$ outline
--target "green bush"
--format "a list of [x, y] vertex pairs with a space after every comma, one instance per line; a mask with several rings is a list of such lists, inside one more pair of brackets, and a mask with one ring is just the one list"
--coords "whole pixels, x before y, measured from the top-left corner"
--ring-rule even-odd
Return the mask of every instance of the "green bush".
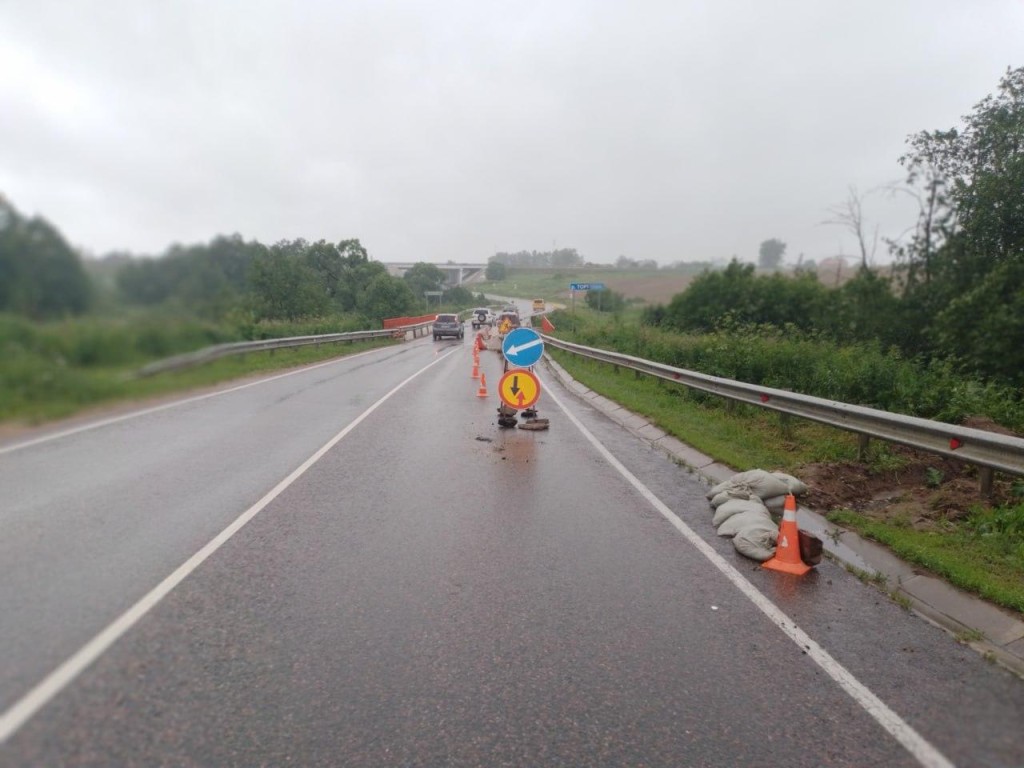
[[[795, 327], [747, 326], [726, 322], [720, 330], [709, 333], [683, 333], [607, 321], [581, 312], [575, 319], [576, 332], [565, 333], [577, 343], [620, 352], [686, 369], [726, 378], [894, 412], [957, 423], [969, 416], [985, 416], [1014, 430], [1024, 430], [1024, 403], [1019, 392], [1007, 387], [965, 378], [950, 361], [907, 360], [895, 347], [885, 348], [876, 340], [839, 345], [822, 334], [806, 333]], [[565, 313], [557, 313], [554, 320], [557, 327], [571, 330], [574, 321]]]
[[0, 419], [30, 416], [34, 418], [67, 415], [84, 405], [127, 396], [126, 382], [130, 373], [150, 361], [225, 342], [324, 334], [369, 329], [377, 324], [356, 315], [343, 315], [300, 321], [254, 321], [248, 313], [237, 313], [226, 323], [216, 324], [173, 314], [146, 312], [129, 312], [124, 316], [38, 323], [10, 314], [0, 315]]

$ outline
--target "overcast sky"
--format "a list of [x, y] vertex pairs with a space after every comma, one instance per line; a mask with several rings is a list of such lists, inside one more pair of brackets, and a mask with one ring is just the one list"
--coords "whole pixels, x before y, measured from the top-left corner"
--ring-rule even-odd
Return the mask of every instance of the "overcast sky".
[[[667, 263], [731, 257], [755, 261], [760, 242], [775, 236], [788, 244], [787, 260], [856, 253], [855, 240], [841, 228], [821, 224], [854, 184], [863, 192], [903, 177], [898, 161], [909, 133], [953, 126], [996, 86], [1006, 68], [1024, 66], [1024, 0], [695, 1], [689, 0], [399, 2], [395, 0], [238, 0], [0, 0], [0, 190], [22, 213], [46, 216], [75, 245], [96, 256], [115, 249], [157, 254], [173, 242], [194, 243], [232, 232], [257, 240], [360, 238], [373, 257], [385, 261], [483, 261], [495, 252], [574, 247], [591, 262], [613, 262], [619, 255]], [[892, 237], [914, 222], [910, 203], [873, 193], [864, 201], [867, 220]]]

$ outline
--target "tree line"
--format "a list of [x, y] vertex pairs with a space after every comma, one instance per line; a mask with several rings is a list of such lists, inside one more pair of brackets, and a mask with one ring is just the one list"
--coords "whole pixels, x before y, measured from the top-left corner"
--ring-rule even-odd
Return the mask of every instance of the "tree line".
[[356, 314], [374, 322], [387, 317], [424, 313], [429, 309], [425, 292], [440, 292], [446, 304], [463, 307], [473, 304], [473, 295], [463, 287], [445, 288], [445, 273], [433, 264], [418, 263], [401, 278], [390, 275], [383, 264], [372, 260], [358, 238], [332, 243], [326, 241], [284, 240], [269, 246], [237, 236], [217, 236], [208, 243], [186, 246], [173, 244], [159, 259], [114, 252], [99, 260], [83, 260], [56, 228], [40, 217], [24, 218], [7, 199], [0, 198], [0, 310], [39, 321], [77, 316], [109, 304], [170, 310], [216, 322], [244, 315], [257, 322], [321, 317], [336, 314]]

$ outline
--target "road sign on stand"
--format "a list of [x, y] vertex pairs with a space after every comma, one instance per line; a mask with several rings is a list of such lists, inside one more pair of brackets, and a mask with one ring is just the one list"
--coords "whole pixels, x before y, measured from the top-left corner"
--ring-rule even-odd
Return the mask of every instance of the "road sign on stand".
[[605, 289], [604, 283], [598, 282], [591, 283], [570, 283], [570, 291], [600, 291]]
[[502, 351], [505, 358], [510, 364], [524, 368], [530, 367], [537, 363], [543, 353], [543, 341], [535, 329], [523, 327], [512, 330], [506, 335], [502, 343]]
[[513, 369], [506, 372], [500, 380], [498, 390], [501, 400], [511, 408], [519, 410], [530, 408], [538, 399], [540, 392], [540, 384], [535, 374], [525, 369]]

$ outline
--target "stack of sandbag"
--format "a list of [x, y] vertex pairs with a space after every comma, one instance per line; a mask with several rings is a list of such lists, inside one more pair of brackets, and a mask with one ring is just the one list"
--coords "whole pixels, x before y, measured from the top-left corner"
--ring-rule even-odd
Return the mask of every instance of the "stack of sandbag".
[[793, 476], [780, 472], [769, 472], [759, 469], [739, 473], [712, 488], [706, 496], [712, 501], [712, 506], [717, 507], [716, 499], [723, 493], [746, 493], [758, 496], [769, 510], [779, 513], [783, 511], [786, 494], [798, 496], [806, 494], [807, 488], [803, 482]]
[[770, 509], [782, 513], [786, 495], [790, 494], [799, 495], [806, 493], [806, 486], [796, 478], [784, 473], [772, 473], [762, 470], [751, 470], [736, 475], [712, 488], [707, 495], [715, 511], [712, 522], [721, 536], [731, 537], [735, 548], [743, 555], [762, 562], [774, 556], [778, 527], [772, 518]]

